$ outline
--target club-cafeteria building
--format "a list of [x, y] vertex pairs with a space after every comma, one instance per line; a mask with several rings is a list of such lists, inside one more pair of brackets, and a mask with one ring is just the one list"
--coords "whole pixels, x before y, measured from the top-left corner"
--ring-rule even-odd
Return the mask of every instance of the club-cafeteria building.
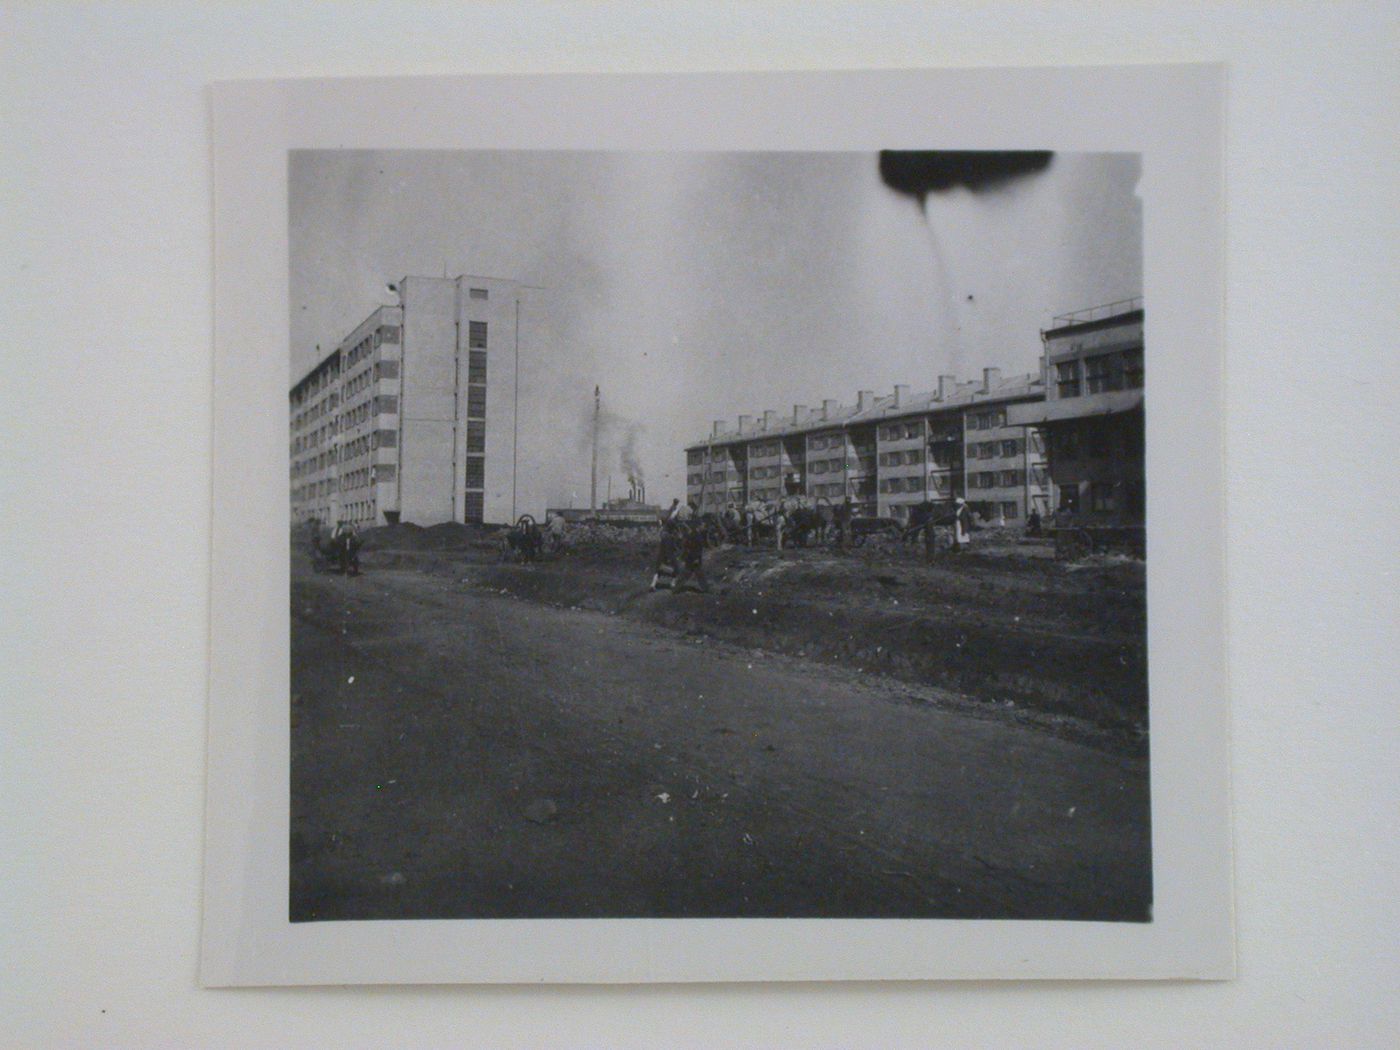
[[365, 524], [509, 521], [514, 505], [515, 383], [520, 285], [510, 280], [465, 275], [454, 278], [408, 276], [392, 287], [398, 302], [375, 309], [338, 346], [292, 384], [289, 396], [291, 513], [294, 523], [314, 518], [326, 524], [344, 520]]

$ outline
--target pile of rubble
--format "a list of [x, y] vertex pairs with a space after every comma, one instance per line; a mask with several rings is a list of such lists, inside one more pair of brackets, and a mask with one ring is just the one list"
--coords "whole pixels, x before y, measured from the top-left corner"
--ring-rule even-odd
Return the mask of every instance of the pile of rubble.
[[565, 535], [565, 543], [571, 547], [638, 547], [653, 546], [658, 542], [659, 527], [629, 525], [623, 526], [604, 523], [585, 522], [570, 525]]

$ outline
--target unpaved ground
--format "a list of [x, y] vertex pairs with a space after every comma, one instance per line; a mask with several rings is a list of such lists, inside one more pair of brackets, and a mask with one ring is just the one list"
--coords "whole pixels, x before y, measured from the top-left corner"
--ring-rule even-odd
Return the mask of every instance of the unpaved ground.
[[[596, 594], [500, 595], [499, 579], [565, 582], [612, 575], [607, 557], [562, 559], [551, 565], [503, 566], [479, 550], [431, 556], [366, 552], [366, 574], [354, 579], [314, 574], [299, 556], [293, 568], [292, 918], [612, 916], [913, 916], [1144, 919], [1151, 905], [1146, 757], [1082, 743], [1016, 720], [1016, 710], [853, 668], [659, 626], [674, 612], [748, 597], [736, 563], [728, 596], [637, 594], [636, 578], [623, 577], [622, 608], [569, 608]], [[972, 600], [948, 588], [946, 605]]]
[[529, 566], [503, 563], [496, 541], [457, 525], [425, 530], [380, 530], [365, 556], [366, 566], [408, 568], [449, 576], [471, 586], [560, 607], [607, 611], [695, 636], [941, 687], [969, 703], [1009, 707], [1060, 732], [1145, 754], [1147, 737], [1146, 590], [1144, 565], [1124, 559], [1069, 566], [1053, 559], [1049, 546], [1014, 541], [1015, 532], [978, 534], [975, 552], [925, 563], [917, 547], [838, 551], [726, 548], [706, 558], [712, 593], [648, 594], [652, 550], [641, 532], [629, 543], [582, 544]]

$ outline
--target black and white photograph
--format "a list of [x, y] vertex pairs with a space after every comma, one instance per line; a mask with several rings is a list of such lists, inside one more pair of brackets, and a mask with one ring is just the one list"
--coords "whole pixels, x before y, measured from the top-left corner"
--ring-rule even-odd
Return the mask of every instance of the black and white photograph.
[[1145, 523], [1142, 160], [1137, 153], [933, 150], [720, 152], [294, 150], [289, 153], [290, 920], [566, 918], [875, 918], [1151, 921], [1153, 906]]

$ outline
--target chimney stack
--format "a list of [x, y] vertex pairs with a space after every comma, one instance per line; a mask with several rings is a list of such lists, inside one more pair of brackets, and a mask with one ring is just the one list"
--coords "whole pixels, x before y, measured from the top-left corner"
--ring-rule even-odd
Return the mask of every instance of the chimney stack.
[[807, 405], [794, 405], [793, 412], [793, 422], [795, 425], [800, 423], [807, 414]]
[[858, 392], [858, 411], [865, 412], [869, 410], [874, 404], [874, 391], [870, 390], [862, 390]]
[[752, 429], [753, 417], [749, 415], [740, 415], [738, 418], [738, 424], [740, 433], [748, 432]]
[[894, 386], [894, 407], [899, 408], [906, 407], [908, 403], [910, 388], [908, 385], [898, 384]]
[[822, 420], [829, 420], [834, 416], [837, 410], [838, 404], [837, 400], [833, 399], [827, 399], [822, 401], [821, 416]]
[[995, 386], [1000, 382], [1000, 368], [983, 368], [983, 394], [990, 394]]
[[952, 375], [939, 375], [938, 380], [938, 394], [937, 396], [939, 401], [946, 401], [955, 393], [957, 382], [956, 376]]
[[771, 430], [777, 425], [778, 413], [774, 410], [765, 410], [763, 418], [763, 430]]

